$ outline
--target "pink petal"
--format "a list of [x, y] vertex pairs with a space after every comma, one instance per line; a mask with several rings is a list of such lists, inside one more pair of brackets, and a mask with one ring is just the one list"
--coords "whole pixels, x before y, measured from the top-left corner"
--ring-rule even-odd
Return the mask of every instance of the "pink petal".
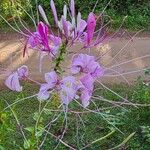
[[53, 88], [57, 83], [58, 79], [57, 75], [55, 71], [51, 71], [53, 72], [47, 73], [45, 75], [45, 80], [49, 85], [50, 88]]
[[67, 21], [65, 19], [63, 15], [62, 17], [62, 24], [64, 32], [66, 38], [68, 39], [69, 35], [69, 25]]
[[40, 35], [42, 42], [46, 49], [49, 49], [48, 38], [48, 27], [42, 22], [41, 21], [38, 25], [38, 31]]
[[47, 24], [48, 26], [49, 24], [49, 22], [46, 15], [44, 10], [43, 9], [41, 5], [39, 5], [38, 9], [39, 7], [39, 11], [44, 20]]
[[72, 17], [75, 17], [75, 4], [74, 0], [71, 0], [70, 3], [70, 8]]
[[94, 88], [94, 81], [93, 77], [89, 74], [88, 74], [84, 76], [80, 79], [80, 80], [82, 84], [83, 84], [85, 88], [92, 92]]
[[40, 44], [41, 43], [40, 36], [38, 32], [34, 32], [29, 38], [28, 41], [28, 45], [29, 43], [31, 47], [34, 48]]
[[26, 78], [27, 78], [29, 74], [29, 71], [27, 66], [25, 65], [21, 66], [21, 67], [17, 69], [17, 71], [19, 78], [23, 78], [21, 79]]
[[91, 97], [91, 94], [89, 94], [88, 90], [83, 90], [80, 98], [81, 98], [82, 104], [85, 109], [89, 104], [90, 102], [89, 101]]
[[82, 33], [85, 29], [87, 25], [86, 21], [82, 19], [81, 18], [81, 13], [79, 11], [77, 18], [77, 31], [80, 33]]
[[50, 35], [50, 40], [52, 41], [55, 46], [60, 46], [62, 42], [62, 39], [59, 37], [52, 35]]
[[16, 72], [12, 74], [6, 79], [5, 84], [8, 88], [14, 91], [21, 92], [22, 91], [22, 87], [20, 86], [18, 73]]
[[50, 3], [51, 8], [54, 16], [56, 26], [58, 27], [58, 18], [56, 9], [55, 4], [53, 0], [51, 0]]
[[40, 90], [37, 97], [39, 101], [40, 100], [47, 100], [50, 96], [50, 92], [48, 91], [49, 89], [49, 85], [47, 84], [43, 84], [42, 86], [41, 84]]
[[64, 104], [68, 105], [74, 98], [76, 94], [76, 92], [77, 90], [75, 77], [71, 76], [65, 78], [60, 82], [62, 82], [61, 89], [62, 87], [60, 94], [61, 99]]
[[87, 24], [87, 45], [89, 45], [93, 38], [95, 29], [96, 27], [96, 19], [94, 13], [91, 12], [88, 17]]

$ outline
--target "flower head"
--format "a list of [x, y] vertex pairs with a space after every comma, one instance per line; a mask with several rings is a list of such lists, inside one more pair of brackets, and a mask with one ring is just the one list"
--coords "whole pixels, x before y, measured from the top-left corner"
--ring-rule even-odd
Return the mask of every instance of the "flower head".
[[72, 63], [71, 70], [73, 74], [76, 74], [81, 72], [82, 73], [89, 74], [93, 77], [95, 78], [103, 75], [103, 70], [101, 66], [100, 66], [98, 62], [96, 62], [94, 56], [90, 56], [86, 54], [78, 54], [80, 55], [75, 55], [72, 60]]
[[28, 67], [24, 65], [25, 66], [21, 66], [21, 67], [17, 69], [17, 71], [13, 73], [6, 79], [5, 84], [8, 88], [14, 91], [21, 92], [22, 90], [22, 86], [20, 84], [19, 80], [24, 79], [28, 77]]
[[55, 71], [51, 71], [53, 72], [47, 73], [46, 72], [45, 77], [46, 83], [42, 84], [40, 90], [38, 94], [38, 99], [41, 100], [46, 100], [50, 97], [50, 93], [49, 90], [55, 90], [60, 96], [62, 103], [68, 105], [74, 98], [76, 94], [77, 89], [76, 86], [76, 82], [75, 77], [71, 76], [66, 77], [61, 80], [58, 77]]
[[31, 48], [40, 50], [42, 52], [48, 52], [49, 55], [53, 57], [54, 56], [57, 54], [58, 50], [62, 43], [62, 39], [61, 38], [51, 34], [49, 34], [49, 30], [47, 25], [46, 25], [42, 22], [41, 21], [38, 25], [36, 33], [35, 31], [30, 37], [29, 36], [28, 43], [31, 47]]

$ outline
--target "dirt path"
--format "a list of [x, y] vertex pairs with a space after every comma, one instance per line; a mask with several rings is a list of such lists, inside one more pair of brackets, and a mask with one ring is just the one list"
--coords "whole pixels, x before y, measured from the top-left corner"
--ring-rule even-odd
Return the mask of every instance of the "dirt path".
[[[24, 64], [26, 64], [30, 69], [31, 77], [35, 79], [36, 80], [43, 80], [43, 73], [49, 71], [51, 67], [52, 63], [46, 57], [43, 62], [42, 73], [39, 73], [39, 62], [38, 55], [35, 51], [31, 50], [29, 50], [29, 57], [23, 58], [22, 55], [23, 46], [24, 41], [22, 37], [17, 34], [9, 35], [11, 34], [0, 34], [0, 82], [2, 85], [4, 80], [8, 74], [4, 69], [9, 70], [14, 70], [18, 67]], [[106, 67], [110, 67], [133, 59], [142, 56], [150, 55], [150, 37], [148, 33], [146, 37], [146, 35], [138, 37], [135, 37], [133, 41], [126, 45], [130, 39], [128, 38], [123, 37], [119, 38], [116, 38], [105, 44], [101, 47], [100, 46], [91, 50], [91, 55], [96, 55], [94, 56], [98, 58], [108, 51], [110, 51], [99, 60], [101, 64]], [[135, 72], [131, 74], [127, 74], [125, 73], [145, 68], [150, 68], [150, 57], [140, 58], [135, 60], [117, 67], [111, 68], [114, 70], [108, 71], [107, 70], [106, 74], [110, 73], [110, 72], [115, 74], [119, 72], [119, 75], [120, 76], [114, 77], [106, 76], [101, 79], [102, 81], [111, 83], [128, 82], [134, 82], [137, 78], [139, 76], [144, 75], [144, 71], [139, 72]], [[66, 60], [66, 62], [62, 65], [69, 68], [69, 62], [71, 59], [71, 55], [69, 55], [69, 56]], [[71, 51], [76, 52], [80, 49], [80, 43], [79, 45], [74, 47]], [[146, 80], [150, 80], [148, 77], [144, 79]], [[85, 53], [84, 49], [81, 53]], [[115, 55], [119, 52], [117, 56]], [[123, 76], [120, 75], [123, 73]]]

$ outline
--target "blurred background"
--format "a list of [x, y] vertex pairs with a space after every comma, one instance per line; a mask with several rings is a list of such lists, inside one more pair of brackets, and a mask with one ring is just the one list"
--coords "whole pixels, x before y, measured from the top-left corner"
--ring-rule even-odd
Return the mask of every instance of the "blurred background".
[[[133, 31], [134, 30], [145, 29], [143, 30], [149, 31], [150, 29], [150, 0], [112, 0], [106, 9], [104, 13], [106, 15], [110, 16], [112, 20], [111, 27], [112, 30], [116, 29], [120, 26], [122, 22], [124, 17], [127, 16], [127, 17], [122, 27], [123, 28]], [[25, 11], [29, 12], [30, 10], [30, 16], [31, 14], [31, 8], [33, 11], [33, 13], [36, 18], [37, 7], [36, 3], [42, 5], [46, 12], [50, 22], [53, 24], [52, 14], [50, 8], [50, 1], [48, 0], [0, 0], [0, 13], [9, 23], [14, 24], [13, 18], [14, 19], [18, 19], [17, 15], [18, 16], [31, 26], [32, 26], [31, 20]], [[107, 5], [109, 2], [109, 0], [99, 0], [98, 3], [97, 2], [97, 0], [76, 0], [76, 10], [79, 10], [82, 14], [84, 19], [85, 18], [86, 18], [89, 12], [92, 11], [96, 3], [98, 4], [97, 5], [95, 9], [95, 13], [98, 15]], [[58, 14], [60, 17], [61, 15], [64, 2], [68, 4], [68, 0], [54, 0], [55, 3], [57, 8]], [[9, 30], [2, 18], [0, 16], [0, 27], [1, 27], [0, 31], [4, 31]]]

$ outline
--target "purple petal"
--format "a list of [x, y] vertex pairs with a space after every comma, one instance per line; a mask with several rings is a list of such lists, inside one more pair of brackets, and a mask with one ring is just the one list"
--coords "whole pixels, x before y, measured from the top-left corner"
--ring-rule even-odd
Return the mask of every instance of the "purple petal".
[[44, 10], [43, 9], [41, 5], [39, 5], [39, 11], [44, 20], [47, 24], [48, 26], [49, 24], [49, 22], [46, 15]]
[[74, 0], [71, 0], [70, 3], [70, 8], [72, 17], [75, 17], [75, 4]]
[[65, 4], [63, 10], [63, 15], [66, 20], [67, 18], [67, 6]]
[[85, 109], [89, 104], [90, 102], [89, 101], [91, 97], [91, 93], [87, 90], [83, 90], [80, 98], [81, 98], [82, 104]]
[[89, 68], [89, 66], [92, 62], [92, 65], [94, 61], [95, 63], [95, 60], [93, 56], [90, 56], [86, 54], [78, 54], [80, 55], [76, 55], [73, 57], [72, 64], [72, 68], [71, 69], [72, 73], [76, 74], [77, 73], [78, 73], [79, 71], [84, 73], [88, 73], [92, 72], [89, 70], [93, 69], [90, 67], [94, 67], [91, 65]]
[[55, 46], [60, 46], [62, 42], [62, 39], [59, 37], [52, 35], [50, 35], [50, 40], [52, 41]]
[[104, 74], [104, 69], [100, 66], [98, 62], [96, 62], [94, 57], [92, 56], [90, 56], [86, 54], [81, 54], [73, 56], [71, 70], [72, 73], [75, 74], [80, 73], [78, 72], [89, 74], [95, 79], [95, 78], [100, 77]]
[[57, 75], [55, 71], [51, 71], [53, 72], [47, 73], [45, 75], [45, 80], [49, 85], [50, 88], [53, 88], [57, 83], [58, 79]]
[[91, 12], [88, 17], [87, 24], [87, 45], [89, 45], [93, 38], [96, 25], [96, 19], [94, 13]]
[[84, 63], [82, 59], [82, 54], [80, 55], [74, 55], [72, 59], [72, 64], [71, 71], [74, 75], [75, 74], [79, 73], [84, 65]]
[[55, 4], [53, 0], [51, 0], [50, 3], [51, 8], [54, 16], [56, 26], [58, 27], [58, 18], [56, 9]]
[[19, 67], [17, 71], [19, 78], [23, 79], [28, 77], [29, 73], [28, 67], [24, 65], [20, 67], [20, 69]]
[[16, 72], [12, 74], [6, 79], [5, 84], [8, 88], [14, 91], [21, 92], [22, 91], [22, 87], [20, 86], [18, 73]]
[[77, 18], [77, 33], [78, 31], [81, 36], [81, 32], [82, 34], [85, 29], [87, 25], [86, 21], [82, 19], [81, 18], [81, 13], [79, 11]]
[[42, 22], [41, 21], [38, 25], [38, 31], [40, 35], [43, 45], [43, 47], [44, 45], [46, 49], [49, 49], [48, 36], [48, 27]]
[[76, 94], [76, 91], [72, 89], [64, 89], [66, 88], [62, 89], [60, 92], [60, 95], [62, 103], [68, 105], [74, 98]]
[[68, 39], [69, 35], [69, 25], [67, 21], [65, 19], [63, 15], [62, 17], [62, 24], [64, 32], [66, 38]]
[[87, 75], [86, 75], [80, 79], [81, 83], [83, 84], [85, 88], [92, 92], [94, 88], [94, 81], [93, 77], [89, 74]]
[[65, 78], [60, 82], [62, 82], [61, 89], [62, 87], [60, 94], [61, 99], [63, 103], [67, 105], [73, 100], [76, 95], [77, 87], [75, 77], [71, 76]]
[[89, 101], [92, 95], [94, 87], [94, 80], [90, 74], [86, 75], [80, 79], [81, 82], [84, 87], [85, 88], [81, 88], [81, 98], [80, 96], [83, 106], [86, 107], [89, 105]]
[[39, 101], [40, 100], [47, 100], [50, 96], [50, 92], [48, 91], [49, 89], [49, 85], [47, 84], [42, 84], [40, 88], [40, 90], [37, 97]]
[[40, 44], [41, 43], [40, 36], [38, 32], [34, 32], [29, 38], [28, 41], [28, 45], [29, 43], [31, 47], [34, 48]]
[[96, 62], [93, 64], [95, 65], [93, 69], [93, 72], [91, 72], [91, 76], [94, 78], [100, 77], [104, 75], [104, 69]]

